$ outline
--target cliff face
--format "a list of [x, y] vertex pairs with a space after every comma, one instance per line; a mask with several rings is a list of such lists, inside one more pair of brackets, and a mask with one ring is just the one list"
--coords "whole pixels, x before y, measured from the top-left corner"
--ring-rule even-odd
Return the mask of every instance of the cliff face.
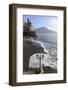
[[23, 28], [23, 35], [26, 36], [36, 36], [36, 30], [35, 32], [31, 21], [30, 22], [28, 18], [26, 23], [24, 23]]

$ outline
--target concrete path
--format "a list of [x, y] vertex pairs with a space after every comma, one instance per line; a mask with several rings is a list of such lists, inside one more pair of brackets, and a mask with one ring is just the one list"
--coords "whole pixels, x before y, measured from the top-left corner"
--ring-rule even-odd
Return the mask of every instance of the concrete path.
[[[56, 61], [53, 60], [52, 62], [51, 56], [50, 58], [49, 54], [40, 53], [42, 54], [39, 53], [35, 53], [37, 54], [34, 54], [30, 57], [29, 62], [29, 68], [40, 68], [40, 59], [39, 58], [41, 54], [41, 56], [44, 55], [44, 56], [41, 60], [41, 65], [48, 66], [56, 70], [57, 70], [57, 61], [55, 60]], [[37, 56], [38, 56], [38, 57], [37, 58]]]

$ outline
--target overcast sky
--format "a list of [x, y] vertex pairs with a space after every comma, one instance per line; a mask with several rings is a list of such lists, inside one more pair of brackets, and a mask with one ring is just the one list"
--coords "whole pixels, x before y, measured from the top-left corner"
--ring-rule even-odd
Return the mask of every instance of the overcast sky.
[[57, 17], [58, 16], [41, 16], [29, 15], [24, 15], [24, 17], [23, 17], [25, 22], [27, 22], [28, 17], [29, 18], [33, 24], [34, 28], [47, 27], [47, 28], [57, 32], [57, 26], [58, 28], [57, 24], [58, 26]]

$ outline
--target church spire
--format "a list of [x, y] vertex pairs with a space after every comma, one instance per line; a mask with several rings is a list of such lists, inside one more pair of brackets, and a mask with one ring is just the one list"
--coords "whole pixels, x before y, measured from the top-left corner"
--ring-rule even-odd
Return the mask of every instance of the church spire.
[[28, 17], [27, 22], [28, 24], [30, 22]]

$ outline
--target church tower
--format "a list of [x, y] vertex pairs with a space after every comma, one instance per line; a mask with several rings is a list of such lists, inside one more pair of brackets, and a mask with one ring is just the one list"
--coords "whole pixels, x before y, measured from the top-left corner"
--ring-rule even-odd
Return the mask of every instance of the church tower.
[[25, 36], [36, 36], [36, 32], [34, 30], [32, 22], [28, 19], [30, 18], [28, 18], [26, 23], [24, 23], [23, 28], [24, 37]]

